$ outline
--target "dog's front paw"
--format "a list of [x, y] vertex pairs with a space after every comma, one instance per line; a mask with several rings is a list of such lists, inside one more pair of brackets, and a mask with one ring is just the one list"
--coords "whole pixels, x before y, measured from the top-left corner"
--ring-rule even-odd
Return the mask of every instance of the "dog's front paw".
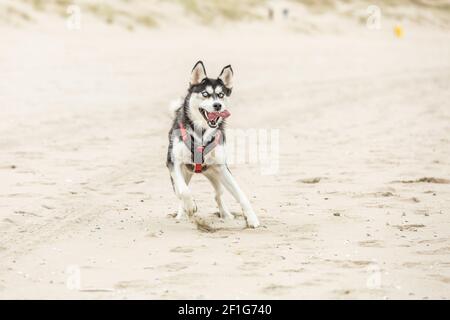
[[247, 226], [250, 228], [256, 228], [261, 225], [256, 215], [253, 212], [249, 214], [245, 214], [247, 223]]
[[182, 195], [183, 204], [183, 208], [184, 210], [190, 218], [197, 210], [197, 207], [194, 200], [190, 193], [186, 193]]

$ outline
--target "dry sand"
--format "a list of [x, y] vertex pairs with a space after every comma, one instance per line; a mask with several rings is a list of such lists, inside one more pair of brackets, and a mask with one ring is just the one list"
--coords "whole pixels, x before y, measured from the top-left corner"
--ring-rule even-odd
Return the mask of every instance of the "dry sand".
[[[248, 299], [253, 298], [294, 299], [299, 298], [442, 299], [450, 297], [450, 35], [444, 30], [405, 24], [405, 38], [396, 39], [388, 22], [379, 32], [362, 27], [337, 34], [332, 32], [310, 35], [294, 32], [280, 25], [246, 24], [221, 29], [200, 27], [127, 31], [120, 28], [92, 24], [77, 32], [68, 32], [56, 17], [43, 26], [1, 27], [0, 67], [2, 78], [0, 85], [0, 298], [102, 298], [217, 298]], [[242, 216], [227, 224], [215, 216], [216, 209], [211, 188], [204, 178], [196, 175], [191, 184], [199, 210], [198, 215], [215, 229], [199, 230], [188, 220], [178, 222], [169, 216], [178, 207], [165, 164], [169, 119], [166, 112], [170, 102], [185, 92], [191, 66], [201, 57], [211, 75], [217, 74], [222, 66], [231, 62], [235, 71], [235, 87], [230, 128], [280, 129], [280, 166], [276, 175], [261, 175], [258, 165], [231, 165], [231, 169], [250, 198], [263, 226], [255, 230], [245, 229]], [[227, 196], [232, 211], [239, 215], [239, 206]]]

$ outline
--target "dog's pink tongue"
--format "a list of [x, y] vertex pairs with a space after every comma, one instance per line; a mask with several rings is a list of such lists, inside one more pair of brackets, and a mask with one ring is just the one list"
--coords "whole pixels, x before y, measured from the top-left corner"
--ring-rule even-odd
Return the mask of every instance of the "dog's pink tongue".
[[223, 110], [225, 111], [220, 112], [220, 116], [225, 119], [226, 118], [230, 116], [232, 114], [227, 110]]
[[227, 110], [225, 110], [221, 112], [210, 112], [207, 114], [208, 120], [213, 121], [213, 120], [217, 120], [220, 117], [224, 118], [224, 119], [230, 116], [231, 115], [229, 111]]

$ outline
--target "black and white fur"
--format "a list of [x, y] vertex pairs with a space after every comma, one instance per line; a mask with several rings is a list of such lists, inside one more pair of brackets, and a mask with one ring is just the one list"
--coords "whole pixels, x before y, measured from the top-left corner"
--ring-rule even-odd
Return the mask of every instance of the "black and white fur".
[[190, 217], [196, 212], [197, 208], [188, 185], [194, 172], [191, 152], [183, 142], [179, 133], [180, 122], [189, 134], [207, 141], [214, 138], [217, 130], [221, 130], [222, 142], [205, 156], [202, 173], [211, 183], [215, 191], [215, 197], [219, 210], [220, 217], [226, 219], [233, 219], [234, 217], [229, 211], [223, 199], [223, 187], [228, 190], [231, 194], [241, 205], [248, 227], [255, 228], [259, 226], [259, 222], [248, 199], [238, 185], [231, 173], [226, 163], [225, 142], [225, 120], [221, 117], [216, 121], [208, 121], [206, 114], [210, 112], [228, 110], [228, 100], [232, 91], [233, 70], [229, 65], [224, 68], [217, 79], [208, 78], [203, 64], [200, 60], [195, 65], [192, 71], [188, 92], [181, 106], [176, 109], [173, 124], [169, 134], [169, 145], [167, 159], [167, 164], [175, 193], [180, 202], [176, 218], [180, 219], [186, 214]]

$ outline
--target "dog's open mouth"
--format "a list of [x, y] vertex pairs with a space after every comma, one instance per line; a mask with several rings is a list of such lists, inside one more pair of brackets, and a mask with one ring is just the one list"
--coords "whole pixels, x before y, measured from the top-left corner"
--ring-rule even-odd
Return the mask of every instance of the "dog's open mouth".
[[221, 112], [216, 111], [212, 112], [209, 112], [202, 108], [199, 108], [199, 110], [202, 115], [207, 122], [209, 126], [213, 128], [217, 127], [219, 122], [220, 118], [226, 119], [229, 115], [230, 117], [230, 113], [227, 109]]

